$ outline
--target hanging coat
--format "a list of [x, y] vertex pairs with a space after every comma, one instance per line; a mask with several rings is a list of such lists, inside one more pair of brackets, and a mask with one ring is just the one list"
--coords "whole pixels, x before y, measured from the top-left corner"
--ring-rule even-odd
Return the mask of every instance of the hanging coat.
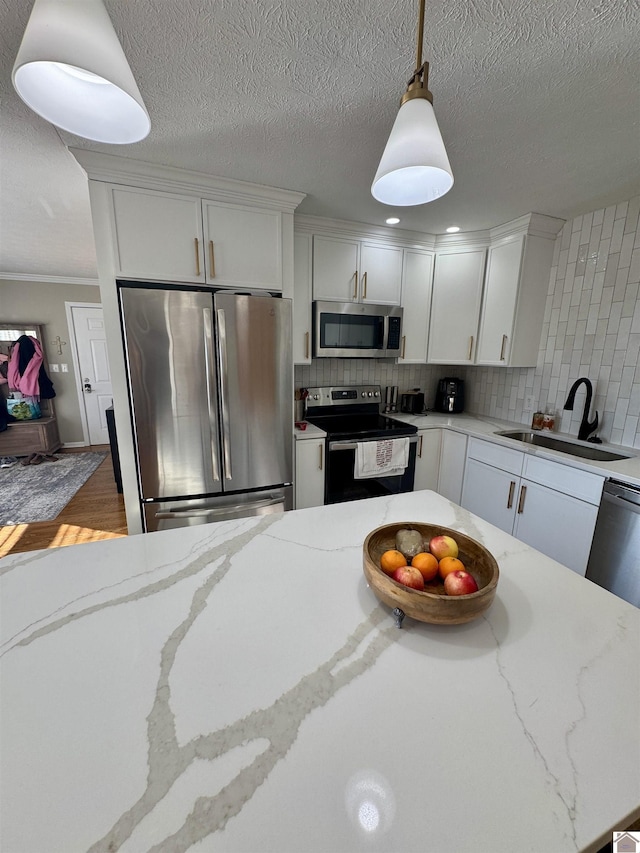
[[23, 334], [18, 339], [12, 350], [8, 373], [8, 380], [10, 389], [20, 391], [24, 396], [37, 400], [41, 398], [50, 399], [56, 396], [52, 383], [45, 370], [41, 345], [37, 339]]

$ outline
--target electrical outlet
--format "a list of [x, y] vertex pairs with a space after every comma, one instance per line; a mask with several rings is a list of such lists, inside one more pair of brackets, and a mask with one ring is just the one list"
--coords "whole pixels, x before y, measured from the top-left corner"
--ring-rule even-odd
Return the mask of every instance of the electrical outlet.
[[60, 368], [61, 366], [61, 372], [66, 373], [68, 372], [68, 364], [64, 363], [61, 363]]
[[524, 411], [533, 411], [535, 406], [535, 399], [534, 395], [525, 395]]
[[49, 368], [50, 372], [59, 372], [59, 365], [56, 363], [52, 363], [54, 364], [49, 364]]

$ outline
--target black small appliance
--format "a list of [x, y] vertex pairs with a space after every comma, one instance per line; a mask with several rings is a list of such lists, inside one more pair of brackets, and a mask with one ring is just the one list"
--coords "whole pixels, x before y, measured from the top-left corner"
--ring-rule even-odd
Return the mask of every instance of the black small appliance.
[[424, 394], [416, 390], [414, 391], [401, 394], [401, 413], [421, 414], [424, 409]]
[[461, 413], [464, 409], [464, 381], [458, 378], [447, 377], [442, 379], [438, 382], [434, 407], [435, 411], [443, 413]]

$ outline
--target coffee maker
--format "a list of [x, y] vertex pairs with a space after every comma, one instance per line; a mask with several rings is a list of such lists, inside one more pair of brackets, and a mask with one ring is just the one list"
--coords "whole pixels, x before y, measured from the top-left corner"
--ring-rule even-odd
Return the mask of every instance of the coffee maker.
[[461, 413], [464, 409], [464, 381], [458, 378], [446, 377], [438, 381], [434, 406], [435, 411], [448, 414], [453, 413]]

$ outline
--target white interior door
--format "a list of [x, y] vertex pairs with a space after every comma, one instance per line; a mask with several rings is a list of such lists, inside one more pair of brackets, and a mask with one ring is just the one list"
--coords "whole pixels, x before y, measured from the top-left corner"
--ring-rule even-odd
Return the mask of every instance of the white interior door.
[[79, 381], [82, 389], [81, 400], [84, 406], [89, 441], [91, 445], [110, 443], [105, 411], [112, 403], [112, 388], [103, 317], [103, 310], [101, 305], [84, 306], [72, 305], [70, 309], [78, 361]]

